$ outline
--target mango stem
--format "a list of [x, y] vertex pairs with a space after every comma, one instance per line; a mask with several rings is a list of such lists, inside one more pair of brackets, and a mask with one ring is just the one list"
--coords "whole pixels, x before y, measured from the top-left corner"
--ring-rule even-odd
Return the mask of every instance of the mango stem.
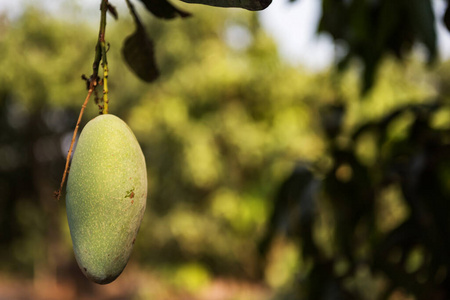
[[[95, 54], [93, 66], [93, 73], [90, 78], [90, 83], [94, 82], [94, 85], [101, 84], [103, 85], [103, 94], [102, 98], [103, 102], [103, 107], [100, 107], [100, 114], [107, 114], [108, 112], [109, 99], [108, 98], [108, 76], [109, 72], [107, 59], [107, 55], [108, 49], [105, 41], [106, 27], [106, 20], [109, 4], [108, 0], [102, 0], [100, 8], [101, 12], [100, 25], [99, 31], [98, 38], [95, 50]], [[99, 72], [100, 63], [102, 63], [103, 73], [103, 80], [99, 82], [98, 72]]]
[[102, 62], [103, 72], [103, 109], [100, 109], [100, 113], [107, 114], [109, 101], [108, 96], [108, 86], [107, 84], [108, 76], [107, 49], [105, 40], [106, 24], [106, 16], [109, 8], [109, 4], [108, 0], [102, 0], [100, 8], [101, 12], [100, 26], [98, 39], [95, 50], [95, 54], [93, 66], [93, 72], [88, 81], [89, 83], [89, 88], [88, 93], [82, 106], [79, 115], [76, 126], [74, 130], [73, 135], [68, 153], [66, 157], [66, 163], [59, 190], [54, 192], [54, 197], [59, 201], [62, 191], [69, 169], [70, 159], [73, 151], [73, 147], [76, 139], [76, 137], [83, 114], [89, 100], [92, 94], [99, 83], [99, 79], [98, 74], [100, 62]]
[[109, 99], [108, 98], [108, 77], [109, 71], [107, 59], [107, 49], [105, 40], [106, 28], [106, 19], [108, 8], [108, 4], [109, 6], [108, 0], [102, 0], [101, 5], [101, 18], [100, 22], [99, 41], [102, 55], [103, 77], [103, 109], [102, 114], [108, 114]]
[[59, 201], [66, 178], [69, 170], [69, 166], [70, 160], [72, 153], [74, 144], [79, 127], [80, 121], [81, 123], [82, 116], [89, 100], [95, 88], [95, 83], [91, 83], [88, 93], [82, 106], [79, 115], [73, 134], [73, 135], [68, 153], [66, 157], [66, 162], [64, 171], [59, 190], [54, 193], [55, 198]]

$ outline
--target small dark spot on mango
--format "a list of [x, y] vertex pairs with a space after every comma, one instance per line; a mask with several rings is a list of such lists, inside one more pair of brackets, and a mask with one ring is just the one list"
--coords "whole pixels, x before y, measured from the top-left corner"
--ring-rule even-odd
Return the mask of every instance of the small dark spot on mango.
[[127, 191], [126, 192], [125, 198], [130, 198], [130, 199], [134, 198], [135, 194], [134, 192], [135, 188], [133, 187], [131, 190]]

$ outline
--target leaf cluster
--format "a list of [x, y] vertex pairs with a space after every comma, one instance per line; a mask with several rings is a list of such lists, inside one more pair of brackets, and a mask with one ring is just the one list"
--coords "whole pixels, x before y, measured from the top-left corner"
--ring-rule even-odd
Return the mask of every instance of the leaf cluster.
[[433, 62], [437, 56], [436, 40], [435, 17], [431, 0], [400, 0], [396, 1], [384, 0], [367, 1], [361, 0], [322, 0], [322, 14], [319, 25], [318, 31], [330, 34], [340, 48], [338, 64], [340, 68], [344, 68], [352, 58], [359, 58], [364, 66], [362, 91], [367, 92], [373, 85], [380, 61], [387, 55], [394, 55], [400, 59], [404, 58], [413, 48], [416, 42], [422, 43], [428, 53], [428, 62]]
[[[304, 281], [298, 282], [294, 294], [301, 299], [366, 299], [367, 293], [356, 284], [362, 281], [360, 270], [367, 270], [373, 286], [376, 281], [381, 285], [371, 299], [389, 299], [402, 288], [419, 299], [446, 299], [450, 293], [449, 288], [450, 276], [446, 271], [449, 267], [449, 252], [447, 240], [450, 235], [449, 211], [446, 207], [450, 198], [450, 190], [448, 185], [450, 160], [450, 132], [447, 127], [441, 128], [433, 125], [436, 114], [448, 112], [448, 103], [437, 100], [422, 104], [409, 104], [396, 109], [380, 120], [365, 122], [356, 128], [348, 137], [348, 141], [342, 145], [342, 122], [345, 111], [345, 106], [333, 106], [323, 111], [324, 127], [330, 142], [328, 152], [333, 163], [326, 169], [298, 166], [280, 187], [275, 199], [275, 205], [266, 235], [260, 245], [261, 253], [266, 254], [281, 225], [287, 235], [299, 243], [303, 259], [311, 263], [310, 268], [304, 272]], [[374, 156], [371, 164], [364, 160], [357, 146], [368, 138], [372, 139]], [[392, 199], [397, 199], [402, 212], [392, 219]], [[403, 126], [402, 135], [393, 134], [397, 125]], [[320, 230], [325, 231], [326, 239], [317, 235]]]
[[[134, 33], [127, 37], [122, 48], [122, 52], [125, 60], [129, 66], [139, 78], [146, 82], [151, 82], [158, 78], [159, 74], [158, 68], [155, 61], [154, 44], [152, 40], [148, 35], [131, 0], [126, 0], [128, 6], [136, 27]], [[191, 16], [191, 13], [185, 11], [178, 8], [166, 0], [140, 0], [151, 14], [158, 18], [167, 20], [177, 18], [185, 18]], [[194, 3], [220, 7], [236, 7], [243, 8], [248, 10], [255, 11], [264, 9], [270, 5], [271, 0], [181, 0], [187, 3]], [[109, 5], [109, 11], [117, 20], [117, 11], [113, 6]]]

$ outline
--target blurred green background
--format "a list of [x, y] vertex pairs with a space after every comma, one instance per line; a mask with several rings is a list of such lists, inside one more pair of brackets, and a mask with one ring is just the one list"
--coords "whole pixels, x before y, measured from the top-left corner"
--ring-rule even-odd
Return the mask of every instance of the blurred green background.
[[[450, 66], [443, 62], [426, 68], [419, 52], [411, 52], [400, 61], [388, 53], [378, 62], [379, 68], [370, 92], [360, 93], [364, 84], [359, 61], [351, 61], [343, 72], [333, 67], [318, 73], [311, 73], [282, 61], [273, 40], [261, 28], [257, 14], [241, 10], [188, 6], [194, 17], [165, 22], [152, 18], [142, 17], [156, 46], [156, 58], [162, 75], [155, 83], [145, 84], [135, 77], [123, 62], [120, 51], [122, 40], [133, 31], [132, 19], [123, 12], [117, 22], [110, 19], [107, 27], [110, 96], [110, 112], [124, 119], [134, 131], [146, 157], [149, 185], [147, 210], [128, 267], [116, 281], [106, 286], [91, 284], [79, 271], [73, 255], [65, 211], [64, 196], [59, 203], [52, 196], [59, 186], [70, 140], [86, 90], [80, 74], [90, 75], [98, 29], [75, 18], [50, 16], [35, 6], [31, 6], [17, 19], [0, 16], [0, 299], [302, 299], [301, 295], [314, 286], [310, 281], [318, 261], [332, 263], [328, 273], [344, 277], [349, 264], [356, 265], [351, 276], [336, 286], [359, 296], [342, 296], [330, 286], [331, 296], [311, 296], [303, 299], [378, 299], [386, 293], [389, 299], [418, 299], [427, 295], [389, 278], [389, 271], [373, 269], [372, 243], [358, 243], [369, 231], [372, 241], [385, 236], [410, 217], [414, 209], [402, 193], [402, 182], [384, 183], [385, 176], [376, 168], [397, 156], [396, 147], [405, 147], [399, 158], [407, 159], [416, 148], [407, 143], [416, 120], [424, 116], [430, 133], [413, 143], [421, 149], [425, 138], [433, 135], [444, 149], [449, 146], [450, 110], [448, 105]], [[339, 194], [341, 186], [329, 182], [331, 173], [342, 184], [356, 180], [362, 187], [349, 186], [342, 194], [355, 196], [359, 204], [342, 204], [350, 210], [361, 204], [370, 210], [372, 232], [356, 221], [351, 223], [352, 241], [338, 242], [339, 218], [330, 202], [317, 200], [311, 209], [302, 201], [300, 208], [287, 202], [281, 205], [288, 214], [277, 220], [277, 192], [294, 170], [306, 170], [324, 190], [310, 191], [313, 199]], [[323, 259], [305, 254], [305, 234], [290, 230], [311, 210], [314, 251], [323, 254]], [[414, 243], [404, 254], [409, 273], [413, 273], [427, 262], [427, 244]], [[448, 209], [450, 166], [445, 150], [438, 178], [446, 189], [441, 194], [443, 209]], [[433, 275], [437, 287], [448, 278], [447, 259], [442, 259]], [[99, 112], [92, 100], [82, 120], [82, 126]], [[356, 132], [368, 124], [379, 126], [383, 120], [383, 131], [367, 130], [356, 136]], [[352, 160], [340, 164], [342, 149], [351, 149]], [[359, 190], [373, 192], [367, 205]], [[234, 44], [225, 37], [230, 31], [238, 33]], [[327, 279], [322, 277], [323, 285], [319, 289], [328, 290]], [[365, 186], [365, 175], [376, 188]], [[356, 251], [351, 260], [345, 254]], [[387, 123], [384, 118], [396, 112]], [[388, 293], [389, 282], [395, 287]], [[304, 190], [311, 186], [306, 181]]]

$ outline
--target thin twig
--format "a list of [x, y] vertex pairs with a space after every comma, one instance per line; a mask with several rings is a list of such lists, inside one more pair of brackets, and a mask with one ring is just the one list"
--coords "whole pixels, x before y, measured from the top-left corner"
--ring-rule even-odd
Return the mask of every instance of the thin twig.
[[103, 75], [103, 109], [102, 114], [108, 114], [108, 106], [109, 102], [108, 95], [109, 90], [108, 89], [108, 74], [109, 72], [107, 58], [107, 50], [105, 38], [106, 33], [106, 29], [108, 5], [109, 5], [108, 0], [102, 0], [101, 7], [101, 17], [100, 24], [99, 39], [98, 41], [100, 45], [102, 59]]
[[[106, 33], [106, 22], [108, 7], [110, 6], [108, 0], [102, 0], [100, 7], [101, 14], [99, 31], [98, 36], [97, 43], [95, 49], [95, 55], [93, 65], [93, 73], [90, 78], [90, 82], [94, 82], [95, 86], [99, 84], [104, 86], [102, 99], [103, 105], [99, 105], [100, 114], [108, 114], [108, 88], [107, 84], [108, 70], [108, 65], [106, 57], [107, 50], [106, 49], [105, 35]], [[100, 63], [102, 63], [103, 71], [103, 79], [101, 80], [98, 75], [100, 67]]]
[[103, 54], [103, 63], [102, 61], [104, 74], [103, 77], [103, 114], [108, 114], [109, 107], [109, 103], [108, 94], [109, 93], [108, 86], [108, 75], [109, 71], [108, 67], [105, 42], [103, 40], [102, 44]]
[[76, 126], [74, 130], [73, 135], [68, 153], [66, 158], [66, 162], [64, 171], [59, 190], [55, 192], [54, 196], [58, 200], [59, 200], [61, 195], [64, 184], [69, 170], [69, 166], [70, 160], [72, 153], [73, 148], [76, 137], [82, 117], [83, 114], [89, 100], [95, 88], [95, 85], [93, 81], [90, 86], [90, 88], [82, 106], [79, 115]]
[[126, 2], [130, 12], [132, 15], [135, 21], [135, 22], [138, 26], [142, 26], [142, 24], [138, 15], [135, 9], [133, 4], [132, 4], [130, 0], [126, 0]]
[[[95, 50], [95, 55], [93, 65], [93, 72], [88, 80], [89, 88], [88, 93], [81, 108], [68, 153], [66, 159], [66, 163], [59, 190], [54, 192], [54, 197], [59, 201], [62, 191], [69, 169], [70, 159], [72, 155], [73, 148], [76, 138], [76, 137], [83, 114], [89, 100], [95, 89], [100, 84], [98, 74], [100, 62], [102, 61], [103, 71], [104, 71], [103, 86], [104, 86], [103, 95], [104, 104], [103, 109], [103, 113], [108, 113], [108, 88], [107, 84], [108, 70], [108, 66], [106, 56], [105, 34], [106, 28], [106, 17], [109, 5], [108, 0], [102, 0], [100, 8], [101, 12], [100, 26], [99, 31], [98, 39]], [[99, 107], [101, 109], [100, 104]]]

